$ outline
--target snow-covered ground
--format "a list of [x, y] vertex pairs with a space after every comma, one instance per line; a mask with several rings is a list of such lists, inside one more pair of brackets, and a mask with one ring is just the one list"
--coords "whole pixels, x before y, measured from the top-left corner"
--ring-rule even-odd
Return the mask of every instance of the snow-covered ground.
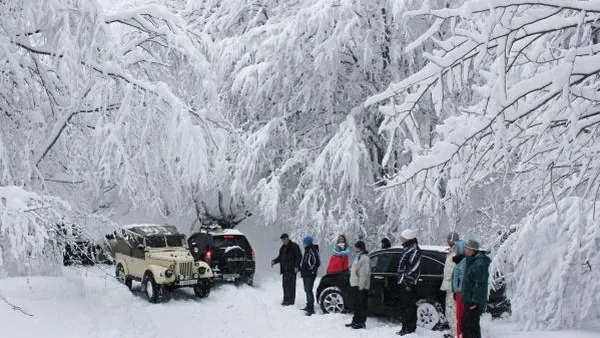
[[[215, 288], [207, 299], [196, 299], [188, 292], [179, 290], [169, 302], [161, 304], [149, 304], [139, 292], [131, 292], [113, 278], [112, 267], [97, 266], [88, 268], [68, 268], [61, 277], [8, 278], [0, 280], [0, 294], [8, 301], [20, 307], [32, 317], [15, 310], [0, 299], [0, 337], [13, 338], [92, 338], [215, 337], [240, 337], [249, 338], [280, 337], [290, 338], [301, 337], [393, 337], [398, 329], [397, 324], [381, 319], [370, 318], [367, 323], [367, 330], [354, 330], [345, 328], [343, 324], [349, 321], [349, 315], [326, 315], [318, 314], [307, 318], [300, 309], [304, 304], [304, 296], [299, 282], [297, 302], [294, 307], [280, 307], [281, 291], [279, 280], [273, 274], [259, 279], [256, 287], [225, 285]], [[483, 321], [485, 338], [600, 338], [600, 331], [570, 331], [534, 333], [516, 333], [509, 323]], [[413, 337], [441, 337], [440, 333], [420, 330]]]

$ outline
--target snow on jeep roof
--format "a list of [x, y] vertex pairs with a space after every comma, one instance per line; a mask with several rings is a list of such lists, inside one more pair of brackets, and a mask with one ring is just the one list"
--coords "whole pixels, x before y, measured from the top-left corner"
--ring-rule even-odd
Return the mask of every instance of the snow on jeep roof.
[[131, 225], [126, 225], [122, 227], [122, 228], [136, 233], [143, 236], [160, 235], [176, 235], [180, 234], [176, 227], [172, 225], [162, 224], [129, 224]]

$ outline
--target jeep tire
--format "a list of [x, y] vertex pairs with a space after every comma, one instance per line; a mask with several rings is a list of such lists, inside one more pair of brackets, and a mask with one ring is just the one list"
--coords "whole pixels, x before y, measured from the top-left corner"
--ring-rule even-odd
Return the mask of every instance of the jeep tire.
[[207, 298], [211, 291], [210, 286], [199, 284], [193, 287], [194, 293], [198, 298]]
[[121, 282], [125, 284], [130, 291], [132, 288], [132, 280], [130, 277], [126, 276], [124, 268], [120, 262], [116, 267], [115, 272], [115, 276], [119, 282]]
[[152, 303], [156, 303], [159, 299], [160, 294], [162, 291], [160, 287], [156, 283], [152, 273], [148, 271], [145, 274], [142, 280], [142, 289], [146, 295], [148, 299], [148, 301]]

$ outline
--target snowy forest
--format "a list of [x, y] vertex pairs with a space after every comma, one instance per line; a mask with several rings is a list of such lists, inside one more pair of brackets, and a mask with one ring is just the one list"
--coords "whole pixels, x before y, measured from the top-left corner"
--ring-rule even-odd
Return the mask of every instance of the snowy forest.
[[441, 243], [450, 230], [478, 239], [493, 252], [493, 269], [506, 277], [513, 302], [513, 318], [527, 328], [578, 327], [587, 320], [600, 317], [600, 15], [600, 0], [287, 0], [145, 0], [0, 0], [0, 276], [50, 274], [59, 261], [57, 225], [68, 222], [82, 225], [88, 233], [101, 236], [116, 225], [112, 215], [126, 208], [164, 217], [175, 215], [202, 222], [209, 221], [232, 227], [252, 216], [258, 224], [289, 224], [295, 235], [313, 234], [330, 243], [341, 233], [375, 243], [384, 235], [396, 240], [403, 228], [417, 229], [422, 243]]

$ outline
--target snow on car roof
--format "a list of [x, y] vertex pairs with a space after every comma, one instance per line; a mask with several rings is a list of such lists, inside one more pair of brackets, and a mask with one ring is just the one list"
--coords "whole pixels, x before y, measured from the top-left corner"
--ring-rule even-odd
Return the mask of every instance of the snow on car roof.
[[123, 228], [136, 233], [143, 236], [160, 235], [176, 235], [180, 234], [176, 227], [172, 225], [162, 224], [131, 224], [121, 227]]
[[[445, 253], [447, 253], [449, 249], [449, 247], [447, 246], [443, 246], [425, 245], [419, 245], [419, 246], [421, 250], [434, 251]], [[393, 248], [396, 248], [400, 249], [404, 248], [400, 245], [393, 246]]]

